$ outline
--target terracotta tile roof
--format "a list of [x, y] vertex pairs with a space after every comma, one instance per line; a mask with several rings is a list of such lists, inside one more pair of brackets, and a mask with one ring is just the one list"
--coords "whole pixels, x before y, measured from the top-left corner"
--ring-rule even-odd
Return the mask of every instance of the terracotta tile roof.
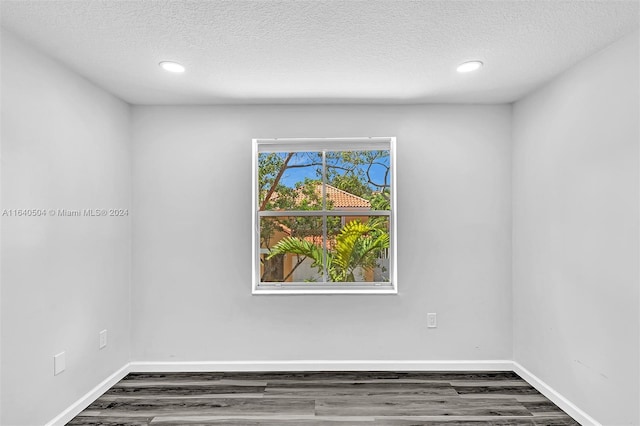
[[[333, 208], [346, 208], [371, 209], [371, 205], [369, 201], [363, 198], [350, 193], [327, 184], [326, 187], [327, 199], [332, 202]], [[318, 182], [315, 186], [315, 192], [319, 200], [321, 199], [322, 189], [322, 184]], [[299, 188], [296, 202], [301, 203], [304, 199], [305, 196]], [[271, 200], [276, 201], [278, 198], [278, 193], [274, 192], [271, 196]]]
[[[371, 205], [369, 201], [363, 198], [337, 188], [327, 184], [326, 189], [327, 200], [331, 201], [334, 208], [359, 208], [370, 209]], [[321, 198], [322, 190], [322, 183], [316, 183], [315, 191], [319, 199]], [[297, 200], [300, 201], [304, 196], [301, 192]]]
[[[371, 209], [371, 205], [369, 201], [365, 199], [347, 192], [334, 187], [330, 185], [326, 185], [327, 199], [332, 201], [334, 208], [349, 208], [358, 207]], [[318, 189], [321, 193], [321, 185], [318, 185]]]
[[[370, 202], [363, 198], [339, 189], [333, 186], [327, 184], [326, 189], [327, 199], [333, 202], [333, 208], [357, 208], [370, 210], [371, 206]], [[303, 239], [318, 246], [322, 246], [322, 235], [310, 235], [303, 237]], [[283, 229], [281, 230], [290, 236], [294, 233], [290, 228], [276, 220], [276, 223]], [[329, 238], [327, 242], [327, 249], [333, 249], [335, 245], [335, 238]], [[321, 198], [322, 184], [318, 183], [316, 186], [315, 191], [319, 198]], [[304, 195], [300, 190], [297, 201], [299, 202], [303, 199]], [[277, 197], [277, 193], [273, 193], [272, 197]]]

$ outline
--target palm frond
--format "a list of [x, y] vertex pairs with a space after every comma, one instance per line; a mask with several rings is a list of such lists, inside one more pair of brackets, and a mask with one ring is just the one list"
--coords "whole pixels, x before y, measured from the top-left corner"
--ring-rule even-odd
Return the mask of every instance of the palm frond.
[[304, 255], [314, 260], [312, 267], [322, 267], [323, 261], [323, 252], [321, 248], [310, 242], [294, 237], [284, 237], [273, 247], [272, 247], [267, 259], [269, 259], [277, 255], [289, 253], [293, 254]]
[[[377, 258], [381, 251], [389, 247], [390, 242], [388, 233], [386, 229], [386, 222], [373, 219], [366, 223], [356, 220], [346, 223], [336, 237], [334, 249], [326, 251], [326, 270], [331, 282], [350, 282], [355, 281], [354, 270], [359, 267], [366, 269], [375, 269]], [[323, 248], [311, 242], [295, 237], [284, 237], [271, 250], [268, 259], [280, 254], [288, 253], [306, 256], [313, 260], [312, 266], [322, 273], [324, 265], [323, 260]]]

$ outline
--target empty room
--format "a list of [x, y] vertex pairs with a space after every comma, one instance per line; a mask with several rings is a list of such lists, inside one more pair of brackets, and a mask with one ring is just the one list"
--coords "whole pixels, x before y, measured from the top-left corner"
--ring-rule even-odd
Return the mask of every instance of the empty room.
[[112, 425], [535, 426], [640, 426], [640, 2], [633, 0], [501, 1], [485, 0], [0, 0], [0, 141], [1, 145], [0, 230], [0, 424], [4, 426]]

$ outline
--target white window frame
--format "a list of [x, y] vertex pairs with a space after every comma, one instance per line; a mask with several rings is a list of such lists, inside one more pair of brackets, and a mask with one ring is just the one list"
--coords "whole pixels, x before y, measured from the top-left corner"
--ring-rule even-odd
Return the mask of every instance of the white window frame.
[[[396, 155], [396, 137], [362, 137], [360, 138], [296, 138], [252, 139], [253, 152], [252, 159], [252, 264], [252, 294], [258, 295], [279, 294], [398, 294], [397, 271], [397, 229], [396, 220], [397, 214]], [[389, 282], [372, 282], [347, 284], [340, 283], [260, 283], [260, 217], [286, 215], [282, 212], [258, 212], [258, 158], [260, 152], [323, 151], [360, 150], [386, 150], [390, 150], [390, 168], [391, 210], [382, 214], [389, 217], [390, 244], [388, 249], [389, 257]], [[286, 212], [297, 216], [310, 215], [308, 216], [327, 215], [327, 211], [298, 211]], [[375, 210], [365, 215], [376, 215]], [[330, 211], [341, 214], [345, 211]]]

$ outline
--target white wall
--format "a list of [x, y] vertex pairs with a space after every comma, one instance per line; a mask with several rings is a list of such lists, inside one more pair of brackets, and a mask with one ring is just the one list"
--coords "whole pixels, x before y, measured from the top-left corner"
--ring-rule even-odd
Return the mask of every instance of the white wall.
[[[130, 355], [129, 330], [130, 286], [130, 218], [51, 217], [29, 218], [2, 217], [2, 292], [1, 296], [2, 336], [2, 416], [0, 423], [4, 425], [40, 425], [50, 420], [127, 362]], [[68, 209], [130, 207], [131, 166], [129, 137], [130, 111], [129, 106], [2, 31], [1, 117], [2, 161], [2, 209]], [[53, 355], [66, 350], [67, 370], [58, 376], [53, 376]], [[98, 351], [98, 332], [106, 328], [109, 334], [108, 347]]]
[[514, 145], [513, 177], [514, 261], [514, 359], [604, 425], [639, 425], [639, 337], [638, 250], [639, 192], [638, 155], [639, 131], [638, 32], [582, 62], [549, 84], [515, 104], [513, 125]]
[[[130, 218], [2, 218], [2, 425], [35, 425], [49, 420], [130, 359], [136, 361], [509, 359], [513, 358], [605, 425], [638, 424], [639, 331], [638, 320], [638, 138], [638, 34], [633, 35], [590, 58], [514, 106], [513, 127], [510, 106], [290, 106], [134, 107], [131, 121], [130, 107], [2, 31], [2, 208], [130, 208], [132, 187], [136, 217]], [[328, 136], [398, 136], [399, 296], [252, 296], [250, 270], [251, 138]], [[67, 351], [67, 372], [52, 376], [52, 355]], [[98, 330], [109, 329], [109, 347], [98, 351]], [[439, 328], [426, 329], [426, 312], [439, 313]], [[514, 214], [513, 295], [511, 284], [512, 205]]]
[[[134, 198], [132, 343], [134, 361], [294, 360], [416, 360], [511, 359], [511, 189], [510, 106], [338, 106], [133, 107]], [[251, 139], [277, 137], [338, 137], [343, 136], [398, 136], [398, 168], [399, 296], [251, 296]], [[426, 329], [426, 312], [438, 312], [439, 328]]]

